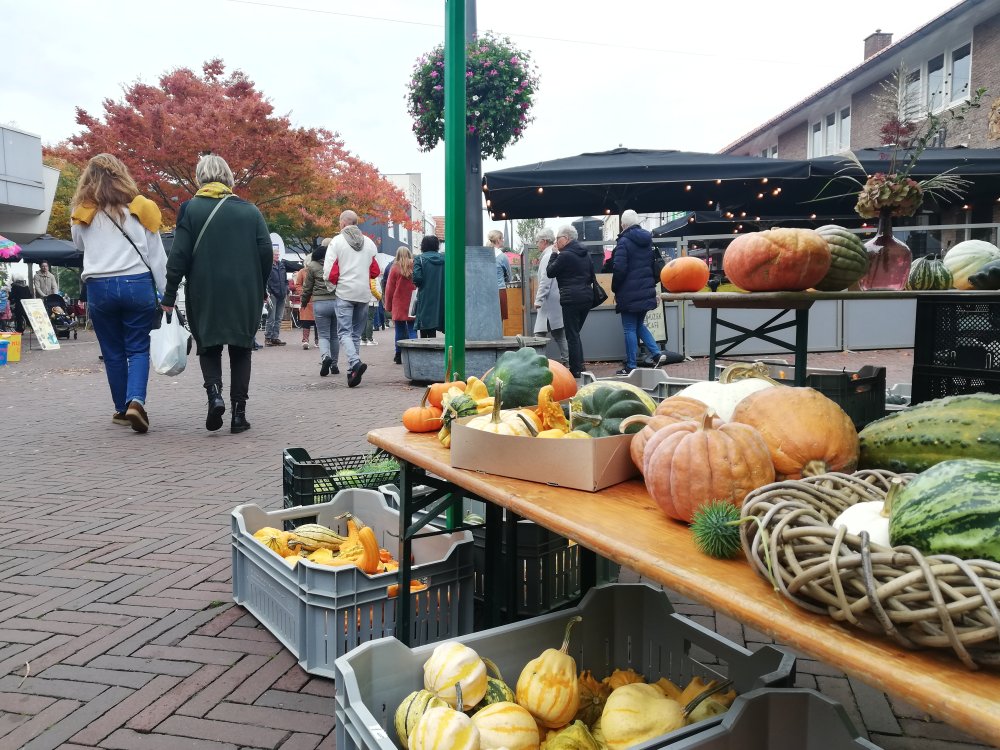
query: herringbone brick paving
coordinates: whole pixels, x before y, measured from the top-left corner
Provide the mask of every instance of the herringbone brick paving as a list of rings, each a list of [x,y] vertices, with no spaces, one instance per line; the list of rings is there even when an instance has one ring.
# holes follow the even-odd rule
[[[0,750],[66,748],[210,749],[269,748],[292,750],[333,747],[333,682],[305,674],[286,650],[254,618],[232,603],[229,516],[234,506],[252,501],[268,509],[280,508],[280,453],[285,446],[304,446],[315,455],[355,454],[369,450],[364,437],[369,428],[391,423],[421,394],[392,363],[392,331],[375,333],[379,346],[363,348],[362,355],[371,365],[360,388],[347,389],[344,376],[318,377],[318,352],[298,347],[299,331],[285,332],[289,346],[256,352],[248,415],[254,429],[242,435],[205,432],[202,390],[196,360],[181,377],[151,376],[149,402],[151,431],[144,437],[110,423],[112,409],[93,333],[84,332],[55,352],[25,351],[23,361],[0,369],[0,433],[3,439],[0,494]],[[856,724],[887,750],[963,750],[985,746],[819,662],[800,659],[798,685],[815,688],[845,704]],[[909,381],[908,351],[818,355],[810,361],[819,366],[889,364],[889,382]],[[753,646],[772,642],[767,637],[695,603],[675,598],[677,609],[731,639]],[[704,361],[669,367],[678,376],[703,377]],[[595,364],[598,374],[609,374],[619,363]]]

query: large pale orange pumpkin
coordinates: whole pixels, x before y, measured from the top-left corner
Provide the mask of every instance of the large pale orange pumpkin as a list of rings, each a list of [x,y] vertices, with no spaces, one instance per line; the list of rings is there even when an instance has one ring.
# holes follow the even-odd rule
[[[653,434],[662,428],[681,421],[702,419],[707,408],[705,404],[694,399],[681,396],[673,396],[663,400],[658,406],[653,416],[637,415],[622,421],[623,428],[633,421],[644,423],[645,427],[633,436],[630,446],[630,455],[633,462],[639,470],[643,471],[643,457],[646,444]],[[722,420],[715,416],[712,423],[717,427],[722,424]]]
[[[704,288],[708,282],[710,274],[708,265],[701,259],[689,256],[684,256],[672,260],[665,264],[660,273],[660,282],[666,291],[675,293],[696,292]]]
[[[818,391],[805,387],[776,387],[754,393],[742,400],[734,410],[732,421],[752,426],[761,434],[769,449],[778,479],[795,479],[831,471],[850,473],[857,468],[859,453],[859,438],[851,418],[833,401]]]
[[[576,394],[578,387],[577,381],[573,376],[569,369],[557,361],[548,358],[548,365],[553,376],[552,385],[554,389],[554,400],[559,401],[570,398]]]
[[[800,291],[813,287],[824,278],[831,264],[831,256],[828,244],[824,238],[812,229],[777,228],[760,232],[748,233],[737,237],[728,247],[723,258],[723,267],[725,274],[734,284],[748,291]]]
[[[745,424],[727,423],[717,428],[713,426],[711,412],[706,412],[701,422],[685,421],[661,428],[647,441],[644,457],[644,478],[647,490],[652,498],[669,517],[690,523],[696,510],[703,505],[716,500],[728,502],[738,507],[749,492],[773,481],[775,476],[768,445],[757,431]]]

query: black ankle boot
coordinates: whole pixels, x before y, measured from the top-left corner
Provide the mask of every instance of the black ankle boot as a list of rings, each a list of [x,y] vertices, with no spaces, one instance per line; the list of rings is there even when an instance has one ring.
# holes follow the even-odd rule
[[[246,419],[245,411],[246,405],[246,401],[234,401],[231,420],[231,433],[240,433],[248,430],[252,427]]]
[[[208,397],[208,410],[205,425],[206,429],[210,431],[217,431],[222,427],[224,414],[226,409],[225,403],[221,395],[221,387],[216,384],[208,384],[205,386]]]

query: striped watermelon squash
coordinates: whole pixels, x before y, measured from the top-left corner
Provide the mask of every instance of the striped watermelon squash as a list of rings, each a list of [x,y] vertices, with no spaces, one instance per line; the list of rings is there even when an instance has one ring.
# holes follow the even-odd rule
[[[890,536],[893,546],[910,545],[926,554],[947,554],[966,559],[982,559],[1000,562],[1000,462],[969,459],[959,459],[940,463],[915,477],[895,498],[890,517]]]
[[[859,236],[838,225],[825,225],[816,230],[827,242],[831,255],[831,264],[826,276],[814,287],[821,291],[839,291],[847,288],[863,277],[868,270],[869,260],[867,251]]]
[[[953,278],[951,273],[942,261],[935,255],[920,257],[912,262],[906,286],[910,290],[944,290],[951,289],[953,284]]]

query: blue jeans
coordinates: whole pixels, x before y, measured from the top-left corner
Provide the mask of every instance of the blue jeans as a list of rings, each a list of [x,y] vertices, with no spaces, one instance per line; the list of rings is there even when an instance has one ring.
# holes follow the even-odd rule
[[[103,356],[106,375],[116,411],[123,414],[132,400],[145,405],[149,369],[150,333],[156,312],[152,276],[148,273],[87,279],[88,310]]]
[[[322,300],[313,302],[313,310],[319,337],[319,345],[321,361],[326,357],[330,357],[334,365],[338,364],[340,348],[336,315],[336,299]]]
[[[368,302],[351,302],[339,298],[335,300],[339,339],[341,348],[347,357],[348,365],[353,368],[356,364],[360,362],[359,349],[361,337],[368,319]]]
[[[272,340],[280,338],[281,323],[284,316],[285,304],[285,296],[279,297],[269,292],[268,299],[269,309],[265,335],[265,339]]]
[[[398,341],[403,340],[416,338],[416,332],[413,319],[404,321],[394,321],[395,333],[395,353],[400,354],[401,352]]]
[[[625,369],[635,369],[636,363],[638,348],[638,338],[645,345],[651,358],[657,358],[661,355],[661,351],[649,329],[644,325],[645,311],[640,312],[621,312],[621,319],[625,341]]]

